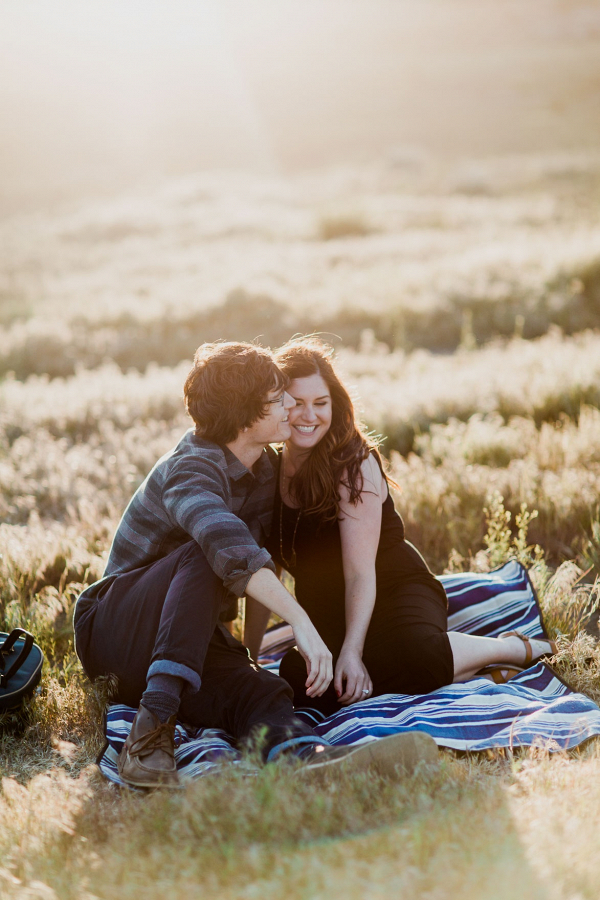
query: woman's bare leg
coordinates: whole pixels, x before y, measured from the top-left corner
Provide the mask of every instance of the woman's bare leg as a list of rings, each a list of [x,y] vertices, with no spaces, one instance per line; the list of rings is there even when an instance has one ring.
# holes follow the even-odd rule
[[[499,663],[521,666],[525,665],[526,649],[524,642],[519,637],[493,638],[482,637],[455,632],[447,632],[454,659],[454,683],[467,680],[487,665]],[[551,651],[549,641],[530,638],[533,662],[543,655]]]

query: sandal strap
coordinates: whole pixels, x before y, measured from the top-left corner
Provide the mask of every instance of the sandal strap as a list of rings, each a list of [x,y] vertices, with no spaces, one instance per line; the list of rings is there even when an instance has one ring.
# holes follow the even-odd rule
[[[514,636],[519,638],[525,645],[525,654],[524,667],[527,668],[532,659],[533,654],[530,640],[528,636],[517,630],[511,630],[513,631],[504,632],[501,637],[505,637]]]
[[[505,684],[514,677],[524,671],[522,667],[509,664],[493,664],[481,669],[475,676],[489,676],[494,683],[500,685]]]
[[[514,633],[522,640],[525,645],[525,669],[531,661],[533,655],[531,643],[528,637],[518,632]]]

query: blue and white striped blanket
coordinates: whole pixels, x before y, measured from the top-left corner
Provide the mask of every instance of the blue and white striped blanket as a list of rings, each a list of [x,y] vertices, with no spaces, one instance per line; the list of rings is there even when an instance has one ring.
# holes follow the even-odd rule
[[[475,678],[464,684],[453,684],[426,695],[383,695],[350,706],[325,719],[307,711],[302,713],[315,727],[316,732],[334,744],[360,743],[405,730],[422,730],[431,735],[439,746],[472,751],[523,746],[542,745],[552,750],[572,748],[594,735],[600,735],[600,708],[586,696],[572,692],[544,663],[538,663],[503,685],[496,685],[483,678]],[[531,636],[546,636],[537,599],[526,570],[515,560],[489,574],[463,573],[441,577],[449,598],[449,630],[492,636],[516,628]],[[224,732],[214,729],[190,730],[178,724],[176,757],[181,779],[186,780],[217,770],[221,763],[239,760],[233,742]],[[116,767],[116,760],[133,721],[135,710],[121,705],[109,707],[106,726],[107,746],[98,760],[101,771],[111,781],[121,784]],[[273,671],[290,643],[290,632],[284,626],[268,634],[269,656],[263,660]]]

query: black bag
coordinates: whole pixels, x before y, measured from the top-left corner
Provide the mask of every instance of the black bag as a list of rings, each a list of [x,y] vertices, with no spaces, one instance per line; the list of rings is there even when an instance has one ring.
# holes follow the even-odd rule
[[[0,714],[19,707],[24,698],[32,694],[40,680],[43,662],[43,654],[39,646],[35,644],[33,635],[20,628],[15,628],[10,634],[0,633]]]

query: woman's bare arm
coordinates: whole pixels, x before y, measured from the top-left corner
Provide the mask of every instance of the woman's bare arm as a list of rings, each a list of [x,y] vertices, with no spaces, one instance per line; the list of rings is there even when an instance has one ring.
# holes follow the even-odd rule
[[[381,529],[382,504],[387,486],[375,459],[371,456],[362,464],[363,488],[358,502],[354,504],[349,501],[348,490],[341,486],[340,518],[339,522],[345,584],[345,605],[346,627],[345,638],[335,670],[335,687],[341,703],[348,704],[364,698],[372,691],[372,681],[362,661],[362,653],[375,602],[376,592],[375,562]]]

